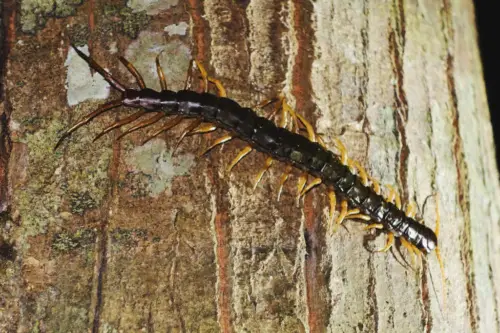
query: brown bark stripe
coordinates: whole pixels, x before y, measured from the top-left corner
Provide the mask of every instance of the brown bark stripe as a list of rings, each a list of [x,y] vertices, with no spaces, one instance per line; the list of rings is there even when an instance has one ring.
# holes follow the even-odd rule
[[[313,5],[311,1],[292,0],[293,9],[293,29],[297,42],[297,52],[295,56],[292,72],[292,86],[291,91],[296,100],[295,106],[298,111],[311,119],[315,106],[311,99],[312,89],[312,85],[310,79],[312,68],[314,49],[313,45],[314,39],[314,30],[312,26],[312,21]],[[321,273],[319,265],[321,249],[318,239],[316,208],[314,206],[314,196],[310,194],[304,199],[305,223],[305,233],[307,254],[305,260],[306,300],[309,330],[311,332],[323,332],[326,326],[326,311],[321,290],[325,284],[323,274]]]
[[[205,34],[209,27],[203,17],[203,1],[197,0],[188,0],[188,4],[189,8],[188,10],[193,22],[193,29],[192,29],[194,44],[195,52],[193,52],[194,58],[202,62],[206,62],[207,54],[209,51],[207,46],[208,44],[206,41],[208,34]]]
[[[8,167],[12,145],[9,128],[10,116],[12,112],[10,103],[6,95],[4,81],[6,72],[7,62],[11,47],[15,39],[16,5],[15,1],[10,0],[5,2],[0,10],[0,15],[2,15],[2,22],[6,22],[4,31],[0,32],[0,44],[2,49],[0,51],[0,103],[3,103],[2,112],[0,115],[0,213],[6,211],[10,203],[8,184]]]
[[[227,192],[219,190],[221,186],[218,180],[217,171],[218,166],[212,159],[212,165],[208,170],[208,175],[211,183],[213,184],[215,193],[221,193],[217,195],[215,205],[217,212],[214,225],[216,244],[215,254],[217,283],[217,301],[218,321],[221,332],[228,333],[232,332],[230,296],[229,267],[230,267],[228,245],[229,247],[229,235],[228,226],[230,222],[228,211],[228,206],[220,195]],[[189,8],[189,12],[193,22],[194,57],[201,62],[207,64],[210,57],[210,49],[208,40],[209,34],[209,26],[204,17],[204,1],[194,0],[188,0]],[[208,140],[211,135],[207,135]]]
[[[227,225],[230,221],[229,220],[227,211],[225,212],[218,212],[215,219],[215,227],[217,244],[216,245],[216,253],[218,272],[217,270],[218,288],[217,292],[218,294],[218,306],[220,313],[220,324],[221,332],[228,333],[232,332],[231,324],[230,286],[228,272],[229,263],[228,238]]]

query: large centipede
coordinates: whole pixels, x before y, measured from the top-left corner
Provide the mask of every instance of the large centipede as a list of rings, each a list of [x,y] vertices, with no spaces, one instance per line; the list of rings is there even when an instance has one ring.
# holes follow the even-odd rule
[[[156,67],[162,91],[157,91],[147,88],[141,75],[132,64],[122,57],[118,58],[136,79],[140,89],[127,88],[91,58],[73,46],[74,50],[116,90],[122,94],[120,98],[104,104],[83,118],[65,132],[57,143],[54,150],[72,133],[98,116],[119,106],[138,108],[137,112],[105,128],[96,139],[116,128],[132,123],[146,114],[155,115],[134,125],[121,134],[119,138],[136,130],[147,127],[167,117],[171,117],[144,142],[172,128],[185,120],[190,122],[181,134],[176,146],[188,135],[208,133],[220,128],[228,133],[213,142],[203,154],[215,147],[236,138],[247,144],[228,165],[227,172],[252,151],[264,153],[267,157],[265,164],[255,178],[254,189],[275,160],[283,162],[288,165],[280,180],[278,199],[293,166],[301,172],[298,182],[297,195],[298,200],[315,186],[322,184],[327,187],[330,208],[329,225],[340,225],[345,219],[356,219],[367,223],[366,229],[378,229],[388,233],[387,244],[378,252],[387,252],[398,238],[411,254],[420,257],[435,251],[444,279],[444,270],[438,246],[439,213],[434,231],[417,220],[415,206],[410,204],[403,211],[400,197],[392,187],[386,197],[382,195],[380,185],[356,162],[348,158],[344,147],[340,141],[336,140],[337,154],[327,149],[324,142],[306,119],[290,107],[283,97],[272,99],[262,103],[259,107],[275,103],[274,112],[268,117],[261,117],[253,110],[242,106],[228,97],[220,81],[209,76],[201,63],[191,60],[185,89],[178,91],[167,90],[167,81],[157,56]],[[193,66],[199,70],[203,83],[204,92],[189,91]],[[215,85],[218,94],[209,93],[209,84]],[[340,198],[340,212],[334,220],[337,205],[337,198]],[[308,176],[315,177],[307,185]],[[301,134],[301,129],[307,133],[307,137]]]

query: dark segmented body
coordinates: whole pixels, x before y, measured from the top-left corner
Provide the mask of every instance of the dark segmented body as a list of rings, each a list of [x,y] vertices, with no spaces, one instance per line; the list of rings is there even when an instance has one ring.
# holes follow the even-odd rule
[[[132,107],[140,107],[150,111],[160,111],[172,115],[181,115],[188,118],[200,118],[204,121],[212,123],[231,132],[236,136],[250,144],[254,148],[276,159],[292,165],[314,176],[322,179],[322,183],[334,189],[337,194],[348,201],[351,206],[359,209],[361,213],[370,216],[374,222],[382,224],[384,228],[399,237],[403,237],[422,251],[431,252],[437,245],[437,238],[434,232],[426,226],[407,216],[393,204],[387,201],[370,187],[364,185],[360,177],[352,173],[346,165],[342,164],[338,156],[327,150],[317,143],[312,142],[305,137],[277,126],[271,121],[258,115],[251,109],[242,107],[236,102],[230,99],[216,96],[208,93],[199,93],[187,90],[157,92],[151,89],[135,90],[125,90],[123,104]]]

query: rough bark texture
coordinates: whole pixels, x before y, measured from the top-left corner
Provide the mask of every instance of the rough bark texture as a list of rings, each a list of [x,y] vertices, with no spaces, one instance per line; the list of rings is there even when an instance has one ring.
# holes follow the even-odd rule
[[[136,1],[8,0],[2,1],[0,139],[0,332],[495,332],[499,332],[500,278],[500,192],[471,0],[287,0],[194,0]],[[435,200],[425,198],[436,192],[440,199],[441,231],[439,239],[446,270],[446,288],[440,282],[439,266],[433,254],[422,267],[410,271],[398,262],[399,252],[384,254],[371,252],[384,244],[384,235],[373,236],[362,230],[362,225],[350,222],[336,233],[328,233],[324,225],[328,213],[324,188],[315,189],[299,208],[293,200],[294,183],[288,182],[280,203],[274,200],[283,165],[277,165],[253,193],[249,182],[265,158],[255,154],[240,164],[229,178],[222,170],[242,143],[232,143],[202,159],[195,156],[207,144],[206,137],[189,137],[172,157],[173,140],[180,129],[140,146],[145,133],[135,133],[116,143],[119,130],[92,144],[92,138],[106,125],[132,111],[113,111],[80,130],[55,153],[52,149],[61,132],[108,97],[107,85],[68,50],[69,41],[89,46],[93,57],[131,86],[134,82],[115,58],[123,53],[143,74],[149,87],[159,88],[152,64],[159,51],[171,88],[180,89],[189,58],[197,58],[226,86],[231,97],[248,107],[282,91],[299,112],[312,122],[331,147],[336,136],[342,138],[352,158],[360,161],[377,180],[398,188],[404,201],[427,202],[424,217],[429,225],[435,226]]]

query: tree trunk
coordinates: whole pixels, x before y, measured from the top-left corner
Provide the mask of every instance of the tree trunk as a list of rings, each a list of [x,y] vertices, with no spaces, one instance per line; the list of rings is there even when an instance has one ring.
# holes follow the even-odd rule
[[[481,332],[499,332],[500,266],[499,183],[471,0],[374,1],[362,0],[240,0],[128,1],[69,1],[3,0],[0,125],[0,332]],[[205,65],[210,74],[222,81],[231,98],[248,107],[282,92],[293,107],[311,122],[330,148],[338,136],[344,143],[351,158],[360,162],[377,181],[398,188],[404,203],[415,201],[428,226],[435,228],[437,196],[441,220],[439,242],[445,270],[444,286],[435,254],[430,254],[420,266],[402,246],[385,254],[373,252],[384,245],[386,235],[364,231],[362,224],[349,221],[333,234],[327,229],[328,205],[324,186],[318,186],[297,206],[294,199],[296,171],[287,183],[279,202],[275,200],[284,164],[275,164],[254,192],[250,183],[266,158],[253,152],[227,176],[224,168],[244,143],[229,143],[200,159],[197,154],[221,133],[186,138],[174,156],[172,151],[182,126],[141,146],[149,128],[116,141],[123,129],[114,131],[93,144],[92,139],[107,125],[133,111],[119,107],[80,129],[54,153],[53,147],[65,129],[101,104],[108,95],[108,86],[69,49],[69,40],[80,46],[89,45],[91,55],[129,87],[136,84],[116,58],[122,54],[140,70],[148,86],[159,89],[153,62],[158,52],[171,89],[181,89],[191,56]]]

